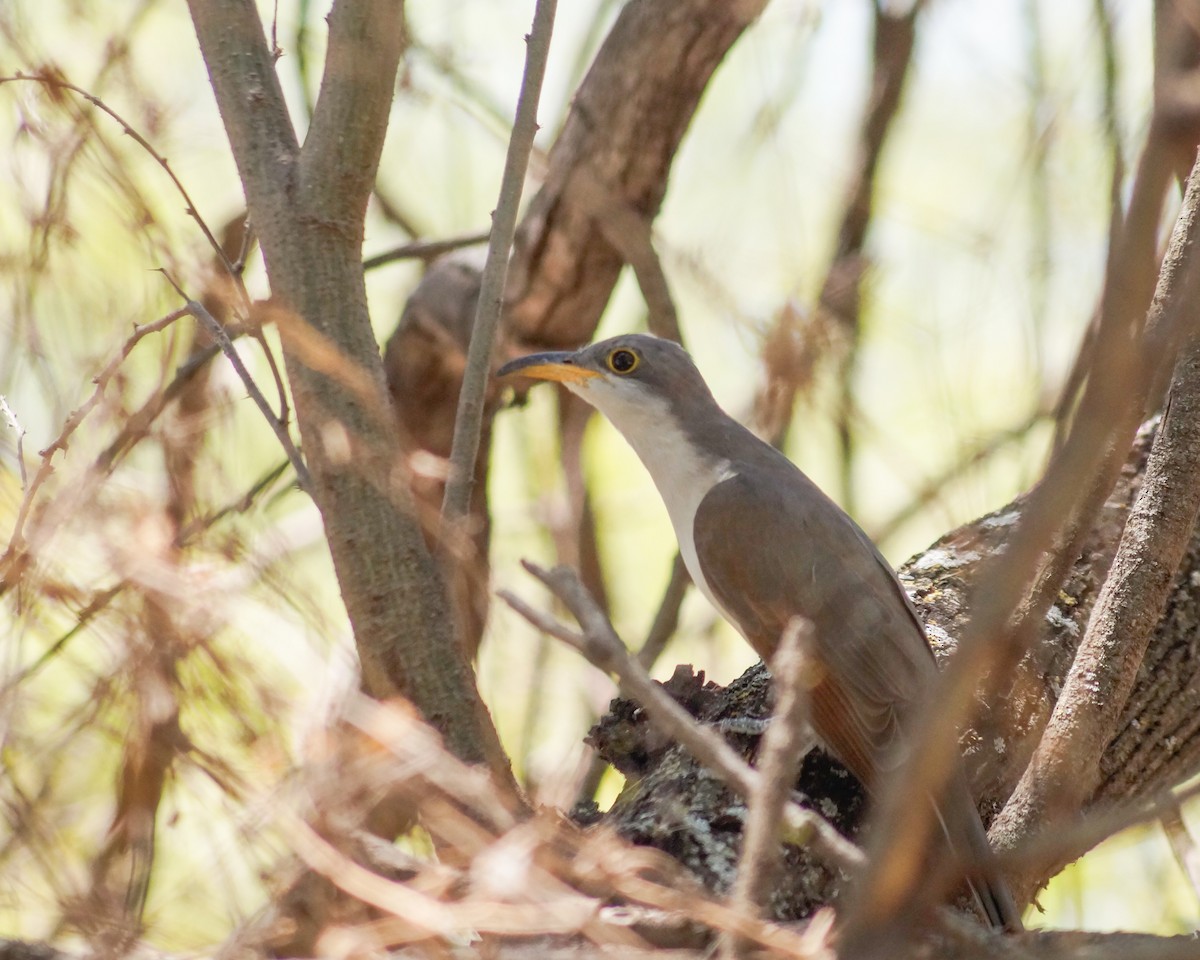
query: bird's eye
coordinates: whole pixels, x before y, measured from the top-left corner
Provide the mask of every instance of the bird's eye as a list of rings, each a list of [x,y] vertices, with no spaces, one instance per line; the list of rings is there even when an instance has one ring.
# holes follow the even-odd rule
[[[633,351],[626,349],[617,349],[610,354],[607,361],[609,368],[614,372],[620,374],[627,374],[636,369],[639,363],[639,358]]]

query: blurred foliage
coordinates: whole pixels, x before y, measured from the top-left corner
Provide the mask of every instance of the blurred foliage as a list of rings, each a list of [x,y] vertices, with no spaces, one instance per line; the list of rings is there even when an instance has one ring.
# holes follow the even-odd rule
[[[144,915],[149,939],[169,950],[216,943],[263,901],[280,844],[278,811],[305,802],[296,771],[320,749],[320,732],[355,682],[352,648],[314,508],[274,471],[281,458],[273,437],[225,362],[214,362],[198,422],[168,409],[109,471],[98,460],[139,407],[169,383],[193,346],[193,320],[184,318],[133,346],[39,489],[24,527],[30,565],[2,599],[0,933],[47,936],[94,885],[93,861],[112,836],[122,758],[144,724],[176,709],[184,747],[172,766],[158,812],[154,871]],[[880,530],[931,479],[984,443],[1050,409],[1096,300],[1106,251],[1112,148],[1130,162],[1149,114],[1150,4],[1112,3],[1119,143],[1108,142],[1096,2],[1002,4],[946,0],[923,15],[913,80],[885,156],[869,248],[862,351],[856,377],[856,492],[863,526]],[[656,236],[691,348],[722,403],[745,416],[759,380],[761,343],[781,310],[809,316],[829,258],[869,72],[868,3],[779,0],[744,38],[718,73],[679,156]],[[179,305],[160,268],[195,296],[205,287],[212,254],[161,167],[110,119],[75,95],[23,80],[0,85],[0,319],[0,390],[14,415],[0,431],[0,522],[9,537],[45,450],[134,331]],[[519,78],[529,4],[409,0],[410,40],[380,174],[381,204],[371,212],[365,253],[487,226]],[[0,11],[0,76],[50,70],[101,98],[167,158],[213,231],[238,210],[242,195],[184,6],[155,1],[10,0]],[[496,608],[480,664],[480,682],[520,771],[546,801],[569,804],[582,733],[613,691],[609,683]],[[618,630],[640,643],[667,579],[675,542],[649,479],[606,425],[595,425],[586,452]],[[1044,923],[1177,931],[1196,923],[1196,901],[1153,831],[1113,842],[1046,893]],[[565,508],[550,398],[535,396],[524,413],[500,416],[494,454],[495,582],[525,593],[515,560],[552,554],[544,520]],[[958,475],[882,544],[896,562],[949,528],[1008,500],[1037,476],[1050,431],[1042,420]],[[600,0],[561,6],[541,116],[546,149],[617,5]],[[279,70],[300,131],[320,73],[325,5],[283,0],[278,5]],[[752,656],[695,596],[659,669],[689,660],[718,680],[732,679]],[[787,451],[823,484],[833,478],[832,382],[821,382],[797,412]],[[411,261],[374,271],[367,279],[377,332],[386,338],[420,272]],[[601,332],[634,329],[645,323],[637,289],[626,277],[612,300]],[[167,465],[174,451],[195,443],[194,491],[180,518]],[[260,347],[246,339],[238,347],[265,390],[272,381]],[[261,264],[251,257],[246,280],[252,296],[267,295]],[[268,26],[276,5],[260,2]]]

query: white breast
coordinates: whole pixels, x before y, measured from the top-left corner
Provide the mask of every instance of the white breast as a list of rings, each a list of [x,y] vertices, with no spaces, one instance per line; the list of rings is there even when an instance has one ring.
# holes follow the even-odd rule
[[[724,612],[712,595],[699,564],[694,537],[694,520],[701,501],[714,485],[736,474],[729,460],[716,460],[698,455],[664,400],[641,389],[632,395],[627,382],[619,393],[601,379],[566,385],[606,416],[626,439],[650,474],[666,506],[686,567],[694,582],[719,611]]]

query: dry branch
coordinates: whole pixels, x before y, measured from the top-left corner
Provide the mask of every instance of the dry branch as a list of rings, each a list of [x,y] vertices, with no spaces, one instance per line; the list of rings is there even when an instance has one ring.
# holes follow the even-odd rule
[[[499,196],[492,225],[457,407],[447,482],[442,506],[445,546],[453,550],[458,528],[468,514],[485,409],[486,383],[490,373],[494,341],[501,314],[510,253],[527,166],[537,128],[537,109],[548,55],[557,0],[537,0],[531,32],[526,39],[527,55],[512,133],[509,140]]]
[[[800,758],[814,743],[807,716],[808,706],[807,690],[812,678],[808,674],[813,668],[809,655],[813,645],[812,624],[795,618],[785,631],[770,664],[777,702],[760,749],[757,781],[749,801],[742,853],[730,898],[733,908],[756,914],[768,903],[779,864],[781,827]],[[745,944],[733,939],[728,943],[733,953],[743,954]]]

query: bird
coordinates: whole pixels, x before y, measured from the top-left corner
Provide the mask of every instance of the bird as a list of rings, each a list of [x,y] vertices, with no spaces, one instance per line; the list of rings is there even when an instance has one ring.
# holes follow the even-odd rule
[[[874,796],[903,757],[908,726],[938,671],[923,624],[893,569],[854,520],[778,449],[763,441],[720,407],[690,355],[676,342],[644,334],[625,334],[570,351],[532,353],[503,364],[496,375],[558,382],[602,413],[623,436],[647,470],[666,507],[687,570],[699,591],[768,663],[793,617],[805,617],[813,626],[810,722],[815,735]],[[990,925],[1012,931],[1021,929],[1020,914],[995,862],[959,757],[948,787],[934,806],[947,843],[966,870],[975,903]]]

